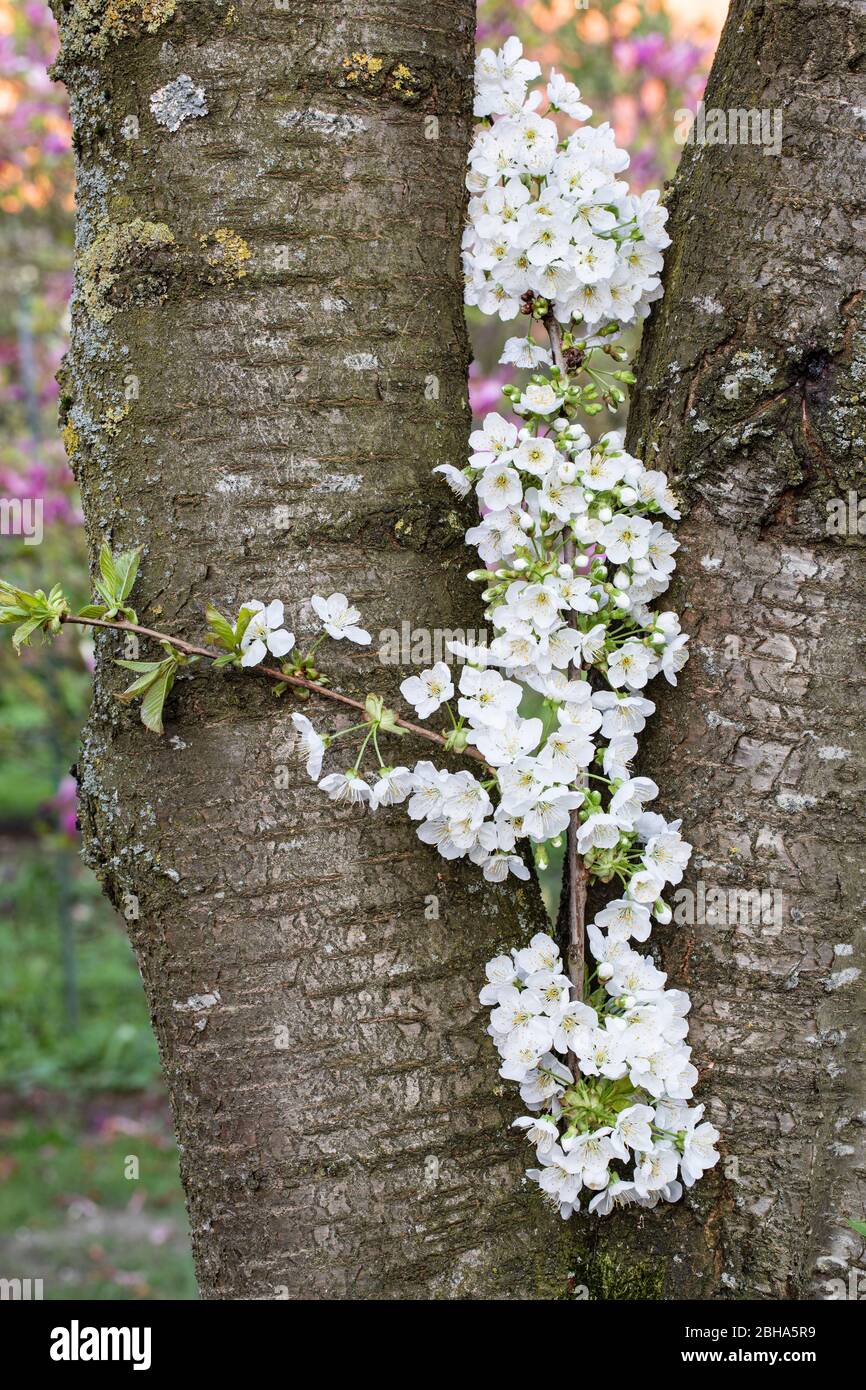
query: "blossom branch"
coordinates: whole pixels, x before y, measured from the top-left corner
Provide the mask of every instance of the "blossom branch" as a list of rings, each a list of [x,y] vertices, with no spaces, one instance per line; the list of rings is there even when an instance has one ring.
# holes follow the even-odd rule
[[[567,967],[576,998],[583,1001],[585,985],[585,917],[589,872],[584,859],[578,852],[578,835],[581,825],[579,808],[573,808],[570,813],[567,831],[564,870],[564,887],[566,894]],[[567,381],[568,369],[563,350],[561,330],[553,312],[548,312],[543,321],[548,337],[554,364],[560,371],[563,381]],[[574,562],[576,547],[573,539],[569,539],[563,548],[564,561],[571,566]],[[580,665],[573,665],[570,672],[572,679],[581,679]],[[586,776],[576,779],[575,785],[579,788],[589,785]],[[569,614],[569,625],[576,626],[576,613]]]
[[[196,645],[171,635],[125,620],[110,620],[82,617],[70,614],[62,614],[59,621],[65,625],[76,625],[121,631],[149,638],[177,649],[187,656],[199,656],[215,661],[220,654],[213,649]],[[249,668],[253,673],[323,697],[366,715],[365,704],[311,680],[268,666],[258,665]],[[394,721],[400,728],[445,748],[447,742],[444,736],[397,716]],[[461,753],[486,765],[484,758],[475,748],[467,745]]]

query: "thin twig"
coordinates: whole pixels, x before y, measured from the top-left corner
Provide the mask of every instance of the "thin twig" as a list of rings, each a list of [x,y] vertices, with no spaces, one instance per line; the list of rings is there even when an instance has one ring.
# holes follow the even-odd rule
[[[66,614],[61,616],[61,622],[65,623],[127,632],[165,642],[186,654],[200,656],[215,661],[221,653],[213,649],[195,645],[165,633],[122,620],[112,621]],[[291,686],[300,688],[351,708],[366,716],[366,706],[362,703],[300,676],[287,674],[276,668],[258,665],[246,669],[253,673]],[[446,743],[445,737],[435,732],[396,716],[395,723],[407,731],[444,747]],[[461,751],[467,756],[481,762],[486,767],[486,762],[477,749],[469,745]]]
[[[579,808],[573,808],[570,813],[567,835],[564,872],[567,889],[567,920],[568,934],[567,963],[569,976],[577,999],[582,1001],[584,997],[585,951],[585,915],[588,880],[588,872],[584,858],[578,854],[577,840],[580,823]],[[554,362],[565,379],[568,374],[562,344],[561,330],[553,314],[549,313],[544,319]],[[574,562],[575,544],[570,538],[564,546],[564,560],[568,565]],[[580,668],[571,667],[571,678],[580,678]],[[575,614],[571,613],[568,620],[571,626],[576,626]],[[587,779],[581,776],[576,785],[586,787]]]

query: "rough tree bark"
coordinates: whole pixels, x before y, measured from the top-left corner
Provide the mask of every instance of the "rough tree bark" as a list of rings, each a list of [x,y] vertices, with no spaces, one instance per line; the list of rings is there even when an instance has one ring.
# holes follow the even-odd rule
[[[57,0],[63,41],[59,73],[70,88],[79,168],[77,285],[62,410],[92,540],[145,547],[137,604],[141,621],[197,641],[206,599],[229,611],[250,597],[283,597],[298,635],[313,631],[305,596],[342,589],[359,603],[375,644],[327,657],[326,669],[348,694],[393,693],[407,669],[377,661],[381,629],[478,629],[480,616],[464,581],[463,517],[429,469],[465,458],[468,417],[459,245],[474,33],[472,0],[236,0],[232,5],[181,0]],[[565,1297],[568,1257],[559,1223],[521,1191],[522,1145],[508,1136],[514,1097],[504,1095],[476,1001],[485,958],[545,922],[537,890],[482,888],[476,870],[442,861],[418,842],[402,810],[367,817],[333,807],[290,759],[290,699],[229,672],[180,680],[170,704],[166,738],[157,740],[118,702],[120,641],[99,637],[94,703],[80,766],[87,854],[129,919],[175,1111],[200,1289],[206,1298]],[[205,97],[179,96],[187,117],[174,132],[153,118],[149,97],[185,73]],[[307,710],[321,727],[334,715],[314,704]],[[425,754],[401,744],[395,762]]]
[[[631,448],[670,472],[687,506],[678,532],[680,572],[670,597],[692,635],[692,658],[676,691],[664,699],[647,737],[643,770],[658,778],[666,813],[680,816],[696,850],[686,882],[689,887],[777,891],[782,897],[781,921],[680,925],[658,932],[672,984],[688,986],[693,998],[692,1037],[703,1079],[699,1095],[723,1133],[724,1162],[675,1210],[619,1216],[588,1240],[586,1271],[594,1291],[614,1297],[844,1298],[852,1270],[862,1269],[863,1242],[845,1223],[866,1207],[866,1119],[860,1037],[863,1014],[863,714],[863,533],[827,534],[828,502],[865,488],[866,331],[863,125],[866,9],[861,0],[733,0],[705,99],[707,111],[755,108],[783,111],[782,156],[744,145],[687,146],[675,186],[664,294],[645,335],[630,425]]]

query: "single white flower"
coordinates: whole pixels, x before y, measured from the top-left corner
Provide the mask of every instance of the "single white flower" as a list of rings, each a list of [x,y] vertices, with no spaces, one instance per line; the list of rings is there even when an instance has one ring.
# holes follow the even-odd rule
[[[554,442],[547,437],[531,437],[522,441],[513,456],[514,465],[517,469],[535,474],[540,477],[544,477],[556,463],[558,457]]]
[[[530,753],[537,747],[543,729],[542,720],[535,718],[526,720],[513,716],[500,728],[479,727],[469,732],[468,741],[477,748],[487,762],[493,767],[509,765]]]
[[[458,702],[458,713],[473,724],[503,730],[516,713],[522,694],[520,687],[514,682],[504,680],[497,671],[487,670],[481,671],[466,665],[461,673],[459,687],[463,697]]]
[[[454,687],[449,668],[444,662],[437,662],[432,668],[422,671],[418,676],[410,676],[401,683],[400,690],[407,702],[414,707],[419,717],[426,718],[433,713],[444,703],[454,696]]]
[[[560,953],[558,945],[548,933],[540,932],[533,936],[528,946],[517,951],[515,957],[516,965],[525,977],[543,970],[553,971],[558,969],[560,964]]]
[[[298,745],[298,751],[306,760],[306,767],[307,775],[313,780],[317,780],[320,776],[324,753],[326,746],[325,741],[316,731],[310,721],[305,715],[295,712],[290,716],[299,736]]]
[[[380,775],[373,787],[371,799],[371,809],[404,802],[413,790],[414,784],[414,776],[405,766],[380,768]]]
[[[533,370],[542,365],[551,365],[552,359],[550,351],[537,344],[528,336],[515,336],[507,340],[499,360],[500,364],[512,364],[520,368]]]
[[[247,668],[259,664],[269,652],[276,657],[282,657],[293,649],[296,637],[283,627],[284,617],[284,604],[277,599],[268,605],[253,599],[243,604],[241,610],[253,613],[241,641],[242,658],[241,665]]]
[[[418,761],[413,770],[413,794],[408,803],[407,812],[412,819],[421,820],[439,816],[444,802],[445,794],[451,779],[451,774],[446,770],[436,768],[430,761]]]
[[[517,408],[521,414],[528,414],[549,415],[555,410],[559,410],[562,398],[549,383],[531,383],[526,388],[519,400]]]
[[[642,1154],[640,1163],[636,1165],[634,1172],[635,1191],[640,1196],[646,1196],[659,1190],[675,1180],[677,1176],[678,1160],[676,1150],[668,1144],[659,1144],[652,1150]]]
[[[471,490],[471,483],[465,472],[447,463],[433,467],[432,472],[441,474],[452,491],[456,496],[463,498],[467,496]]]
[[[518,473],[512,468],[505,465],[499,465],[487,469],[476,484],[476,492],[481,503],[492,511],[500,511],[517,505],[521,502],[523,493]]]
[[[348,600],[344,594],[336,592],[326,599],[318,595],[314,595],[311,600],[312,608],[323,624],[326,632],[334,639],[346,638],[360,645],[369,645],[372,639],[369,632],[356,626],[360,616],[359,611],[349,604]]]
[[[610,1160],[614,1157],[615,1151],[610,1139],[611,1130],[609,1126],[592,1131],[564,1137],[562,1141],[562,1147],[572,1159],[578,1159],[582,1183],[591,1190],[600,1190],[606,1187],[610,1176],[608,1166]]]
[[[651,668],[654,660],[653,654],[645,644],[634,639],[629,639],[608,655],[607,674],[610,685],[616,689],[625,686],[632,690],[643,689],[652,674]]]
[[[650,837],[644,851],[643,859],[649,871],[667,883],[677,886],[682,880],[683,872],[690,858],[692,846],[681,838],[679,834],[666,831]]]
[[[640,1152],[649,1152],[653,1146],[651,1126],[655,1118],[655,1113],[652,1107],[642,1104],[633,1104],[619,1112],[611,1137],[611,1143],[615,1156],[623,1161],[628,1161],[631,1157],[629,1150]]]
[[[597,1015],[593,1009],[579,1001],[573,1001],[564,1006],[556,1019],[556,1030],[554,1034],[553,1045],[556,1050],[565,1053],[570,1051],[579,1057],[590,1050],[598,1025]]]
[[[581,1160],[579,1155],[566,1154],[560,1145],[554,1143],[551,1147],[539,1152],[539,1159],[544,1165],[537,1179],[541,1189],[559,1205],[561,1213],[565,1207],[569,1216],[576,1206],[578,1194],[581,1189]]]
[[[603,529],[601,541],[608,558],[616,565],[647,555],[649,547],[649,538],[652,527],[652,523],[644,518],[621,513],[616,515]]]
[[[337,802],[348,802],[352,805],[367,802],[371,799],[372,789],[353,769],[343,773],[333,773],[328,775],[318,783],[319,789],[325,791],[329,798]]]
[[[643,812],[645,803],[657,798],[659,789],[655,782],[646,777],[635,777],[624,780],[614,793],[610,805],[610,813],[624,825],[631,825]]]
[[[635,872],[630,879],[626,889],[628,896],[637,902],[642,904],[653,903],[661,896],[665,884],[656,873],[648,869]]]
[[[488,882],[504,882],[510,874],[527,882],[531,876],[528,868],[519,855],[511,854],[503,851],[499,851],[481,860],[483,876]]]
[[[592,113],[592,109],[580,100],[580,92],[577,86],[568,80],[561,74],[555,71],[551,71],[550,79],[547,85],[547,95],[552,105],[574,119],[582,121],[587,120]]]
[[[511,1126],[525,1131],[527,1139],[536,1146],[539,1151],[548,1150],[559,1140],[559,1129],[553,1118],[547,1114],[539,1116],[524,1116],[514,1120]]]
[[[543,842],[552,838],[568,828],[570,812],[580,806],[584,799],[584,793],[559,785],[544,788],[538,793],[529,809],[525,813],[523,818],[526,831],[535,842]]]
[[[624,1206],[635,1200],[633,1183],[613,1176],[607,1186],[596,1194],[588,1204],[588,1210],[599,1216],[607,1215],[618,1206]]]
[[[618,821],[610,814],[598,812],[589,816],[579,829],[577,838],[578,852],[583,856],[589,849],[598,848],[614,848],[617,844],[621,833]]]
[[[510,461],[518,438],[517,427],[496,412],[490,412],[485,417],[482,428],[470,433],[469,444],[471,452],[470,463],[473,468],[484,470]]]
[[[651,916],[646,906],[630,899],[622,898],[612,901],[596,914],[595,921],[596,925],[608,931],[613,938],[626,941],[631,937],[640,942],[648,939],[651,929]]]
[[[707,1121],[686,1133],[680,1166],[682,1181],[687,1187],[691,1187],[705,1172],[719,1161],[719,1154],[714,1146],[720,1136],[718,1130]]]

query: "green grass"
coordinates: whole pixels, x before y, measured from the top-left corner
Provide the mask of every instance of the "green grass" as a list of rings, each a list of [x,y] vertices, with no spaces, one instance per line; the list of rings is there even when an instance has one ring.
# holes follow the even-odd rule
[[[0,886],[0,907],[5,923],[0,935],[0,1086],[26,1090],[34,1085],[86,1090],[138,1090],[159,1084],[158,1056],[138,971],[123,927],[71,851],[50,850],[28,855]],[[66,901],[67,932],[74,969],[65,968],[62,917],[64,897]]]
[[[124,1107],[107,1100],[90,1108],[72,1105],[62,1118],[22,1113],[0,1124],[3,1143],[0,1178],[0,1256],[4,1267],[23,1277],[43,1278],[45,1298],[120,1299],[192,1299],[196,1294],[175,1147],[162,1107]]]
[[[72,850],[53,838],[38,840],[0,838],[0,1266],[7,1277],[43,1278],[45,1299],[191,1299],[197,1297],[175,1143],[142,986],[124,927]]]

